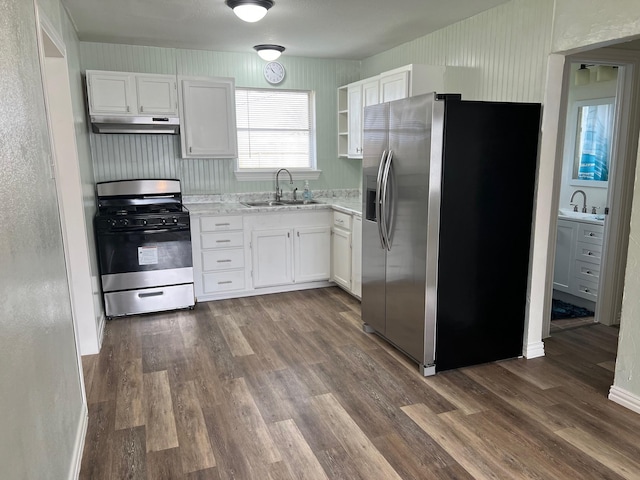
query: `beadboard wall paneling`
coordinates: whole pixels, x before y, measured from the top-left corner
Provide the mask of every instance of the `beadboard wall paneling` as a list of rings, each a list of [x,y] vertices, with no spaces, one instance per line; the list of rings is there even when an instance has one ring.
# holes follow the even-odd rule
[[[541,102],[544,95],[547,58],[550,51],[554,0],[514,0],[508,3],[382,53],[362,60],[362,78],[410,63],[440,65],[465,68],[448,71],[445,86],[449,92],[462,93],[464,99],[494,101],[520,101]]]
[[[271,88],[313,90],[316,97],[317,166],[323,172],[319,180],[310,182],[312,188],[356,188],[360,182],[361,161],[337,158],[336,118],[337,114],[336,87],[360,79],[360,62],[352,61],[317,59],[284,56],[279,60],[287,70],[287,76],[279,86],[273,87],[265,81],[262,73],[265,62],[253,53],[235,53],[81,42],[82,69],[93,69],[175,74],[189,76],[214,76],[235,78],[237,87]],[[181,159],[179,136],[159,135],[105,135],[91,134],[92,151],[96,181],[144,177],[159,177],[168,176],[181,179],[186,194],[231,193],[273,190],[274,181],[248,182],[237,182],[234,173],[235,159]]]

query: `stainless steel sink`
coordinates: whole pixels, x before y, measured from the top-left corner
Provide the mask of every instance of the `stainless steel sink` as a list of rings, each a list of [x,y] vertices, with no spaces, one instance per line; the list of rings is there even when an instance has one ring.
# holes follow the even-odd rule
[[[281,200],[282,205],[302,205],[315,204],[322,203],[315,200],[305,200],[299,199],[301,200]]]
[[[301,199],[299,200],[282,200],[277,202],[275,201],[266,201],[246,202],[242,202],[243,205],[250,207],[266,207],[289,206],[295,206],[302,205],[315,204],[322,203],[315,200],[311,200],[307,201]]]
[[[247,206],[250,207],[270,207],[281,206],[286,205],[282,202],[270,201],[258,201],[254,202],[242,202],[242,204]]]

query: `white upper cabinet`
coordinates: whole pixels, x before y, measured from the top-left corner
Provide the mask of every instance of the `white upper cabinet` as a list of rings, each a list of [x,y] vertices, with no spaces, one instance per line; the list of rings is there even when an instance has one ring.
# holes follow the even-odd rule
[[[87,71],[87,86],[89,102],[89,111],[91,115],[160,115],[174,117],[178,115],[177,100],[176,75],[139,74],[127,72]]]
[[[400,99],[431,92],[444,92],[446,67],[442,66],[416,65],[411,64],[338,88],[338,118],[339,156],[359,159],[363,158],[363,127],[364,107]],[[346,88],[347,94],[346,111],[342,100]],[[347,133],[343,132],[345,122],[347,126]],[[344,145],[348,146],[345,153]]]
[[[348,158],[362,158],[362,119],[363,107],[362,84],[358,83],[348,87],[348,147]]]
[[[382,75],[380,76],[379,85],[379,99],[380,103],[406,98],[409,96],[409,71],[405,70],[394,74]]]
[[[136,75],[137,106],[139,114],[158,115],[170,115],[174,116],[178,114],[177,97],[177,82],[175,76],[165,75]]]
[[[137,113],[135,97],[135,87],[133,84],[133,74],[129,73],[119,72],[87,71],[87,86],[89,102],[89,111],[91,115],[98,114],[106,114],[133,115]]]
[[[181,142],[183,158],[237,158],[237,143],[235,97],[235,83],[233,78],[205,77],[180,77],[179,99],[181,123]]]

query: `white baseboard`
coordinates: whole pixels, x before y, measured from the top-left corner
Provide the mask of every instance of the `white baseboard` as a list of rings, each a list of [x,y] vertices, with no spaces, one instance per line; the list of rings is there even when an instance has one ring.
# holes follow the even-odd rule
[[[612,401],[629,409],[636,413],[640,414],[640,396],[631,393],[625,390],[615,386],[611,386],[608,398]]]
[[[529,344],[524,347],[523,352],[523,356],[528,359],[531,359],[545,356],[544,345],[545,344],[541,341]]]
[[[87,403],[82,403],[81,418],[79,423],[75,441],[72,459],[70,467],[69,480],[77,480],[79,477],[83,452],[86,436],[88,424],[88,412]]]

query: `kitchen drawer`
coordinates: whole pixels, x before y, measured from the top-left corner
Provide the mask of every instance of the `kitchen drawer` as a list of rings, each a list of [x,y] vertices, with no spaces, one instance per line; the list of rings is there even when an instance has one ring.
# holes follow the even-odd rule
[[[244,268],[244,249],[227,249],[223,250],[210,250],[202,252],[202,263],[204,272],[210,271],[234,269],[237,268]]]
[[[243,216],[204,216],[200,218],[201,232],[210,232],[232,230],[243,230]]]
[[[598,283],[589,281],[584,281],[580,278],[576,278],[575,287],[573,294],[586,299],[594,301],[597,301]]]
[[[585,262],[580,260],[576,260],[574,272],[576,277],[583,281],[588,281],[597,283],[599,282],[600,266],[601,265],[593,263]]]
[[[201,234],[201,247],[204,249],[218,248],[239,247],[243,246],[243,238],[244,236],[242,231],[231,231],[233,232],[205,233]]]
[[[334,211],[333,214],[333,226],[339,228],[345,229],[349,231],[351,230],[351,222],[352,218],[351,215],[340,212]]]
[[[234,290],[244,290],[245,286],[245,274],[244,270],[238,270],[236,271],[230,271],[210,273],[203,274],[204,293],[215,293]]]
[[[577,242],[583,242],[602,246],[603,242],[603,238],[604,226],[600,225],[596,225],[583,223],[578,223],[578,235]]]
[[[576,245],[576,252],[575,256],[576,260],[581,260],[587,262],[600,264],[602,251],[602,247],[598,245],[582,242],[578,241]]]
[[[192,307],[195,299],[193,283],[188,284],[132,290],[105,293],[104,298],[106,315],[109,316],[125,314],[136,314]]]

